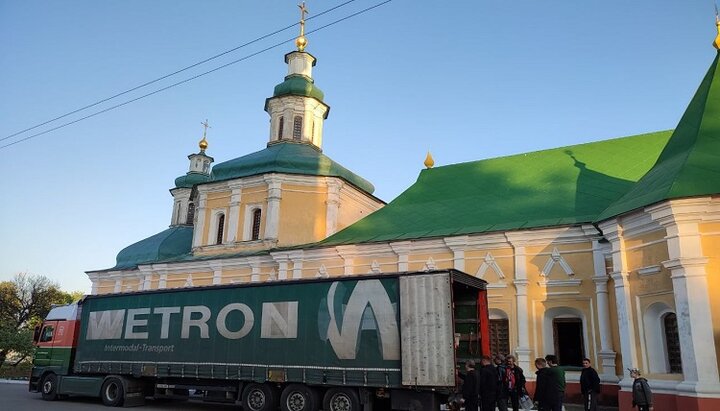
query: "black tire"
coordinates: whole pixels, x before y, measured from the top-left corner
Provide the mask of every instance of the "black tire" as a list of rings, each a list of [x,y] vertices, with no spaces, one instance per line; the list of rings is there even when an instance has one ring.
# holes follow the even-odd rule
[[[302,384],[290,384],[283,389],[280,399],[280,409],[283,411],[317,411],[321,407],[319,394],[316,389]]]
[[[40,387],[41,395],[43,400],[50,401],[55,401],[58,397],[57,390],[58,380],[57,376],[53,373],[48,373],[42,380]]]
[[[359,411],[361,407],[358,394],[355,389],[347,388],[331,388],[326,393],[324,397],[323,408],[324,411]]]
[[[250,383],[244,388],[242,396],[243,411],[273,411],[277,408],[279,397],[278,390],[275,386],[268,384]]]
[[[101,398],[104,405],[112,407],[117,407],[122,405],[124,401],[124,388],[123,383],[121,379],[116,377],[110,377],[105,380],[102,386],[101,391]]]

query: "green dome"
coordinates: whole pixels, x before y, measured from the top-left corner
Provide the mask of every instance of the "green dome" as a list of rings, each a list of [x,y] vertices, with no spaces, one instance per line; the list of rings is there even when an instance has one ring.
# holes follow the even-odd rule
[[[285,81],[275,86],[273,96],[274,97],[285,95],[295,95],[315,98],[316,99],[322,102],[325,94],[317,87],[311,79],[301,75],[291,75],[286,77]]]
[[[190,252],[192,243],[193,227],[189,226],[175,226],[133,244],[125,248],[118,253],[116,260],[116,266],[112,269],[128,269],[133,268],[140,264],[159,261],[179,256]]]
[[[342,166],[323,154],[315,147],[305,143],[285,141],[270,145],[266,149],[215,165],[212,170],[212,181],[219,181],[269,173],[278,173],[338,177],[347,181],[365,192],[370,193],[374,192],[374,187],[371,183]]]
[[[188,172],[187,174],[179,177],[175,179],[175,188],[190,188],[194,185],[210,181],[210,176],[205,174],[193,172]]]

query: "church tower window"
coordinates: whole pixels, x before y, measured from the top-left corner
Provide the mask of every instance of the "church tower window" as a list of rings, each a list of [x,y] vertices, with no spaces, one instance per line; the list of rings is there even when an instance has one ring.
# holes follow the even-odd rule
[[[293,139],[298,141],[301,140],[302,130],[302,117],[300,116],[295,116],[294,118],[293,131]]]
[[[194,223],[195,206],[193,202],[189,202],[188,207],[186,219],[186,224],[189,225],[195,224]]]
[[[282,139],[284,127],[284,118],[281,116],[279,119],[278,130],[277,139],[280,140]]]
[[[218,217],[217,229],[216,244],[222,244],[223,240],[224,225],[225,221],[225,215],[221,213]]]
[[[670,312],[663,316],[663,327],[666,346],[668,366],[670,373],[682,373],[681,349],[680,345],[677,321],[677,317],[675,313]]]
[[[252,220],[252,227],[251,240],[259,240],[260,234],[261,211],[260,209],[256,209],[253,211]]]

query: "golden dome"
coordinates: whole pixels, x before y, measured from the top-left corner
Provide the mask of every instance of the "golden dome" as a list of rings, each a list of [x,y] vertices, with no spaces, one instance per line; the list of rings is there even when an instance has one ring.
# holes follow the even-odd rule
[[[432,168],[434,165],[434,160],[430,152],[431,151],[428,151],[425,159],[424,162],[425,167],[428,169]]]
[[[297,47],[298,51],[304,51],[305,48],[307,44],[307,40],[305,36],[300,36],[296,39],[295,43]]]
[[[208,143],[205,137],[203,137],[198,144],[201,151],[203,152],[207,149],[208,145]]]
[[[719,19],[716,15],[716,24],[718,32],[718,33],[714,41],[713,40],[713,45],[716,49],[720,50],[720,17]]]

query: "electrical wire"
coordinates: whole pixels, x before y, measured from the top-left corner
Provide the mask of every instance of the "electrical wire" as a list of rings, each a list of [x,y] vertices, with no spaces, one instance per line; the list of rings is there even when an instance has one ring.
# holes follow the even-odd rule
[[[240,45],[170,73],[144,83],[121,92],[88,105],[79,108],[41,123],[6,136],[0,139],[0,142],[43,126],[69,116],[93,107],[158,82],[186,71],[248,46],[273,36],[298,25],[300,23],[295,23],[281,28]],[[322,16],[357,0],[349,0],[309,17],[305,20],[310,20]]]

